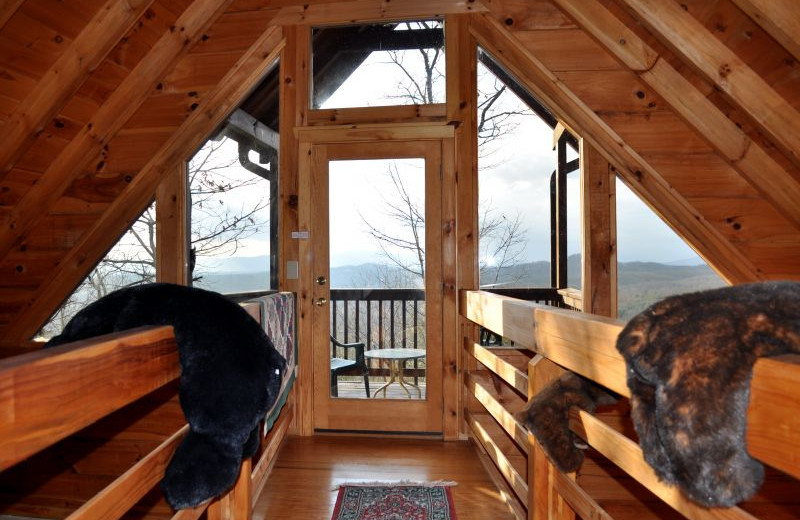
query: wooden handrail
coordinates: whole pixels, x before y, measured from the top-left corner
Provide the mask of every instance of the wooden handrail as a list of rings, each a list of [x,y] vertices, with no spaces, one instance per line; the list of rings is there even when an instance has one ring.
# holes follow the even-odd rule
[[[464,291],[462,295],[462,309],[466,318],[511,340],[517,345],[537,352],[565,368],[582,375],[624,396],[629,396],[626,380],[626,368],[624,360],[615,347],[616,338],[624,325],[622,321],[547,306],[481,291]]]
[[[509,339],[518,347],[533,350],[564,368],[585,376],[621,395],[628,397],[625,361],[616,350],[616,339],[624,324],[619,321],[541,305],[481,291],[466,291],[461,294],[462,315],[469,320]],[[748,421],[748,451],[754,457],[795,477],[800,477],[800,397],[796,392],[800,385],[800,354],[757,359],[753,373]],[[689,519],[754,520],[754,516],[740,508],[710,509],[699,506],[684,496],[677,488],[663,484],[644,460],[640,448],[635,442],[585,411],[575,412],[570,426],[593,447]],[[554,480],[557,493],[564,492],[564,499],[581,512],[597,518],[607,518],[607,514],[571,480],[559,477]],[[507,410],[499,410],[497,399],[481,398],[480,386],[471,374],[464,379],[467,388],[499,422],[510,415]],[[470,414],[466,420],[492,457],[504,463],[503,456],[491,452],[498,447]],[[489,350],[467,344],[465,350],[493,371],[498,359]],[[511,370],[499,363],[498,373],[506,372],[505,380],[515,387],[516,370]],[[517,492],[523,487],[515,481],[520,475],[507,472],[503,473]],[[529,512],[529,517],[540,518],[542,511]],[[517,431],[506,429],[511,437],[517,439]],[[529,457],[536,451],[529,449]]]
[[[786,355],[773,358],[762,358],[756,362],[753,373],[748,414],[747,443],[750,454],[756,458],[795,477],[800,479],[800,392],[800,355]]]
[[[471,343],[465,346],[465,351],[514,388],[521,394],[527,396],[529,382],[527,375],[509,363],[497,356],[488,349],[475,343]]]
[[[757,520],[753,516],[737,507],[711,509],[701,506],[689,499],[677,487],[663,483],[651,467],[645,460],[641,449],[637,443],[608,426],[588,412],[580,410],[571,422],[571,429],[577,433],[591,446],[646,487],[663,501],[691,520]]]
[[[188,423],[99,493],[95,495],[81,507],[70,515],[66,520],[88,520],[100,518],[119,518],[141,499],[147,492],[161,480],[168,463],[178,445],[189,431]]]
[[[626,381],[626,363],[615,347],[616,338],[623,326],[622,321],[562,309],[558,309],[481,291],[465,291],[462,295],[462,308],[466,318],[508,338],[517,344],[535,351],[567,369],[580,374],[626,397],[631,396]],[[751,399],[748,414],[748,450],[751,456],[800,478],[800,398],[796,390],[800,385],[800,356],[782,356],[777,358],[761,358],[756,362],[751,383]],[[783,425],[778,429],[776,421]]]
[[[172,326],[139,328],[26,353],[0,360],[0,472],[52,445],[52,449],[10,471],[25,473],[31,465],[36,473],[42,469],[48,470],[47,461],[76,445],[101,445],[101,454],[91,453],[92,463],[76,469],[79,474],[88,468],[93,487],[100,476],[111,482],[93,496],[89,496],[94,487],[80,490],[69,504],[58,509],[71,519],[102,518],[121,518],[159,483],[174,452],[190,428],[180,412],[175,383],[180,376],[179,354]],[[177,511],[172,520],[193,520],[204,515],[211,520],[249,519],[255,498],[252,490],[263,487],[275,454],[292,421],[294,407],[286,405],[270,431],[266,446],[256,459],[243,461],[237,481],[228,492],[194,508]],[[260,323],[262,309],[259,303],[243,303],[244,309]],[[136,453],[125,451],[117,458],[116,448],[133,449]],[[53,446],[73,433],[75,438]],[[103,468],[94,473],[96,460]],[[114,440],[105,443],[105,435],[111,435]],[[136,418],[133,425],[126,422],[132,417]],[[60,466],[53,469],[60,478]],[[162,441],[156,447],[152,441]]]
[[[481,378],[476,374],[471,373],[466,375],[465,380],[465,386],[497,422],[518,445],[523,452],[528,453],[528,432],[526,428],[514,418],[512,414],[496,399],[492,395],[481,381]]]
[[[528,485],[525,478],[515,469],[507,457],[497,446],[493,441],[490,435],[484,427],[478,420],[476,416],[467,411],[465,414],[465,419],[472,429],[476,436],[477,441],[481,444],[500,472],[509,484],[523,506],[528,507]]]
[[[172,327],[145,327],[23,354],[0,361],[0,470],[5,469],[46,447],[98,420],[177,378],[180,374],[178,355]]]

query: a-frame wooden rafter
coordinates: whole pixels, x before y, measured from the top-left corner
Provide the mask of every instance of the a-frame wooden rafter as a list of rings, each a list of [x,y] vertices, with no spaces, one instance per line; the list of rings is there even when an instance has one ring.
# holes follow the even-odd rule
[[[562,118],[602,153],[614,166],[633,191],[652,204],[654,208],[673,228],[677,233],[691,244],[703,257],[714,260],[714,265],[722,276],[732,283],[737,283],[762,279],[762,275],[753,263],[713,226],[700,215],[694,207],[663,179],[661,175],[599,116],[562,82],[516,38],[509,34],[495,18],[485,15],[473,16],[472,30],[481,45],[503,62],[515,76],[541,100],[551,107],[557,107]]]
[[[655,91],[693,128],[701,135],[744,177],[791,222],[800,230],[800,186],[791,173],[787,171],[760,146],[752,140],[696,87],[683,76],[612,13],[596,0],[553,0],[585,30],[626,65]]]
[[[9,252],[47,213],[41,209],[50,207],[59,198],[86,166],[124,125],[153,91],[159,81],[169,72],[180,57],[184,55],[201,36],[204,29],[220,16],[231,0],[210,0],[203,2],[194,2],[180,16],[172,28],[164,33],[158,41],[98,110],[84,127],[50,164],[37,184],[29,190],[8,216],[4,218],[0,227],[0,257],[5,257]]]
[[[0,4],[0,30],[4,27],[6,23],[14,14],[22,4],[25,0],[3,0]]]
[[[4,177],[14,164],[27,150],[50,119],[54,117],[98,65],[137,21],[154,0],[141,0],[134,2],[127,0],[108,0],[98,11],[87,25],[38,82],[35,87],[17,107],[4,123],[4,139],[0,145],[0,178]]]
[[[691,64],[736,104],[743,109],[774,143],[783,149],[796,165],[800,165],[800,113],[731,50],[719,40],[700,22],[673,0],[620,0],[634,11],[639,20],[644,23],[659,40],[679,54],[683,60]]]
[[[284,44],[280,27],[269,27],[218,83],[216,87],[189,116],[139,172],[125,191],[115,200],[104,214],[81,238],[51,275],[56,282],[39,287],[30,301],[7,330],[5,341],[15,344],[24,343],[34,333],[49,314],[74,288],[86,274],[86,265],[93,266],[107,250],[107,237],[121,235],[131,224],[152,199],[158,185],[168,171],[184,160],[186,151],[199,147],[211,132],[220,125],[229,114],[242,101],[249,91],[264,75],[277,58]]]
[[[789,51],[796,59],[800,61],[800,13],[796,0],[732,0],[736,5],[747,14],[769,34]]]

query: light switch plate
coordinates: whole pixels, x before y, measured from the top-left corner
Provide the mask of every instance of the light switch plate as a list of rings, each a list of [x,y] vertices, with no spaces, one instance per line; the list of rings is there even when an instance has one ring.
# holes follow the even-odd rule
[[[298,261],[287,261],[286,268],[286,279],[299,279],[299,265]]]

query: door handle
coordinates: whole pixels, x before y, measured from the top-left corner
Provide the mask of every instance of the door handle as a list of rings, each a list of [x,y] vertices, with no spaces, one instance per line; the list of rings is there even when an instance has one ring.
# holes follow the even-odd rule
[[[316,283],[321,286],[326,284],[327,280],[325,276],[318,276],[316,279]]]
[[[328,300],[326,299],[328,298],[322,297],[315,299],[314,304],[317,306],[324,306],[327,302]]]

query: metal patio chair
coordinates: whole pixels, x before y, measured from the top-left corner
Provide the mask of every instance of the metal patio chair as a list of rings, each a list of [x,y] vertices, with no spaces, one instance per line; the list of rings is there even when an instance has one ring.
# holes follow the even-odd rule
[[[370,398],[369,381],[369,371],[365,361],[364,352],[365,347],[364,343],[359,342],[351,343],[343,343],[330,336],[332,346],[332,350],[330,374],[330,388],[332,397],[338,397],[338,375],[363,375],[366,393],[366,397]],[[344,357],[336,357],[336,351],[337,347],[344,349]],[[352,349],[355,352],[351,360],[349,353]]]

